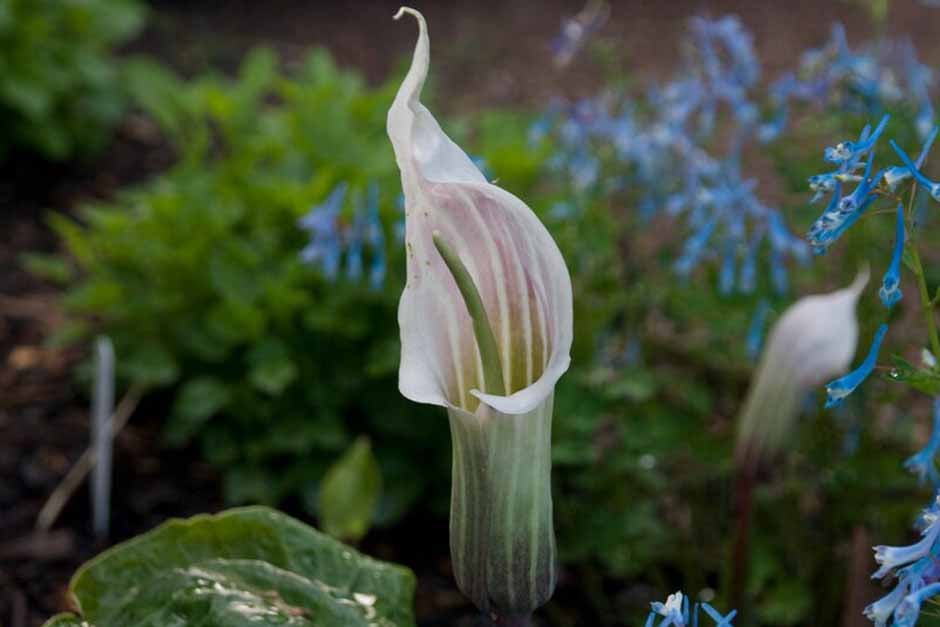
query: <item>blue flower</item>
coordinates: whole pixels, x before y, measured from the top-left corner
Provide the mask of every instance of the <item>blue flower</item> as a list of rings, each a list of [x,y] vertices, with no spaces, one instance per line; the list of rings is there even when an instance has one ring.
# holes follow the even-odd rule
[[[888,594],[877,601],[867,606],[864,610],[864,615],[875,624],[876,627],[885,627],[895,610],[906,595],[909,587],[908,582],[902,581]]]
[[[874,182],[881,178],[881,172],[872,177],[871,172],[874,160],[874,152],[870,153],[863,177],[854,191],[840,200],[839,211],[843,214],[848,214],[853,212],[864,203]]]
[[[719,274],[719,292],[726,295],[731,293],[734,287],[735,280],[736,260],[736,247],[734,241],[730,238],[725,241],[721,266]]]
[[[888,328],[887,324],[882,324],[876,332],[869,352],[865,359],[860,366],[848,374],[826,385],[827,397],[826,408],[830,408],[841,404],[845,398],[855,390],[871,373],[874,369],[881,345]]]
[[[738,288],[743,293],[753,293],[756,287],[757,261],[757,257],[764,234],[759,232],[754,235],[744,255],[739,274]]]
[[[809,203],[814,203],[824,195],[835,190],[836,186],[839,182],[860,182],[863,176],[845,172],[837,171],[824,173],[811,176],[808,180],[810,189],[816,193],[811,199]]]
[[[900,148],[896,142],[892,139],[889,143],[901,159],[904,164],[917,180],[920,183],[926,187],[931,197],[940,202],[940,182],[935,182],[924,176],[916,164],[912,162],[909,156]]]
[[[940,595],[940,583],[933,583],[923,587],[918,590],[907,595],[898,606],[894,613],[894,620],[893,625],[896,627],[913,627],[916,623],[919,615],[920,607],[923,601],[930,597]]]
[[[379,189],[377,184],[371,183],[368,189],[365,212],[366,216],[363,228],[363,239],[370,248],[372,257],[369,275],[369,281],[373,290],[378,290],[383,286],[387,270],[385,236],[379,212]]]
[[[654,616],[657,614],[664,617],[664,620],[660,623],[659,627],[669,627],[673,625],[677,627],[686,627],[689,623],[689,606],[688,597],[684,595],[681,591],[677,592],[668,596],[666,603],[656,602],[651,602],[651,609]]]
[[[760,350],[763,343],[764,333],[767,318],[770,312],[770,308],[768,302],[764,299],[759,301],[752,318],[747,337],[747,351],[748,355],[752,361],[756,361],[760,354]]]
[[[879,291],[879,296],[886,307],[892,307],[903,297],[899,286],[900,280],[900,265],[904,248],[905,232],[904,209],[900,203],[897,208],[896,231],[896,239],[891,262],[887,271],[884,276],[882,286]]]
[[[935,520],[925,531],[921,540],[913,545],[905,546],[889,546],[881,545],[874,547],[875,560],[879,565],[879,569],[871,577],[875,579],[881,579],[893,571],[908,564],[914,563],[929,555],[935,544],[940,527]]]
[[[342,235],[339,229],[338,219],[345,197],[348,185],[344,182],[337,185],[324,202],[320,205],[314,207],[298,221],[298,225],[303,229],[309,232],[311,239],[310,243],[301,251],[300,255],[303,261],[309,264],[318,265],[328,280],[335,280],[338,275],[342,250]]]
[[[723,616],[708,603],[701,603],[701,607],[715,623],[717,627],[732,627],[732,621],[735,617],[737,613],[737,610],[733,610],[724,616]]]
[[[818,255],[826,252],[830,246],[862,216],[868,208],[880,196],[872,194],[860,198],[861,193],[867,193],[871,186],[871,182],[867,177],[859,185],[850,197],[841,198],[841,184],[837,183],[836,190],[832,200],[823,213],[812,226],[808,234],[808,239],[814,253]]]
[[[910,167],[903,166],[893,166],[885,170],[883,176],[883,181],[890,191],[894,192],[900,183],[908,179],[912,176]],[[927,135],[919,155],[914,164],[918,169],[921,168],[930,150],[940,128],[934,127]]]
[[[925,447],[919,452],[907,459],[904,463],[904,467],[917,475],[922,485],[928,478],[935,487],[940,487],[940,478],[936,468],[935,459],[940,447],[940,396],[934,399],[933,412],[933,423],[931,435]]]
[[[704,610],[710,619],[715,622],[716,627],[733,627],[733,620],[737,614],[737,610],[733,610],[724,616],[708,603],[696,603],[690,616],[688,598],[680,591],[670,595],[665,603],[655,602],[651,603],[651,610],[645,623],[645,627],[655,627],[657,616],[663,618],[657,627],[698,627],[699,609]]]
[[[860,156],[872,149],[883,131],[890,117],[891,116],[885,114],[874,131],[867,139],[860,138],[858,142],[847,140],[825,150],[825,160],[837,164],[842,164]]]
[[[688,276],[699,261],[704,252],[707,243],[715,229],[716,223],[716,219],[711,219],[705,223],[686,241],[682,255],[675,261],[675,270],[681,276]]]

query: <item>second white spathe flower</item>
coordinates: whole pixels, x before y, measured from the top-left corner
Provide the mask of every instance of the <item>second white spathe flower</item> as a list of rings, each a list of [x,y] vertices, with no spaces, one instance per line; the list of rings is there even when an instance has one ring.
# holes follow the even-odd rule
[[[830,379],[847,371],[855,354],[859,335],[856,307],[860,295],[869,280],[868,269],[858,275],[850,286],[830,293],[808,296],[800,299],[786,310],[771,330],[743,407],[739,424],[737,455],[740,461],[745,457],[752,461],[761,455],[774,453],[782,444],[799,412],[799,405],[808,391]]]

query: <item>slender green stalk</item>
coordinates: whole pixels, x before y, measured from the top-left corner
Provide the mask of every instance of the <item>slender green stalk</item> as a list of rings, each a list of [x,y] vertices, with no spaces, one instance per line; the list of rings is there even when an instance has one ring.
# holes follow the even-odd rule
[[[917,278],[918,286],[921,302],[928,328],[931,348],[934,355],[940,355],[940,337],[938,333],[933,313],[933,304],[929,296],[927,285],[922,264],[916,243],[912,242],[911,249],[911,260],[914,267],[914,272]]]
[[[511,392],[505,389],[497,343],[479,292],[469,272],[456,253],[447,243],[438,231],[433,231],[432,236],[433,242],[453,277],[466,305],[473,324],[474,333],[480,353],[483,366],[485,392],[491,394],[507,394]]]
[[[935,356],[940,357],[940,338],[933,313],[934,304],[930,297],[923,266],[917,244],[918,238],[915,231],[912,227],[911,234],[908,240],[910,245],[910,259],[917,282],[921,304],[927,325],[932,352]],[[912,217],[914,201],[918,187],[916,181],[912,187],[908,208],[908,216]]]

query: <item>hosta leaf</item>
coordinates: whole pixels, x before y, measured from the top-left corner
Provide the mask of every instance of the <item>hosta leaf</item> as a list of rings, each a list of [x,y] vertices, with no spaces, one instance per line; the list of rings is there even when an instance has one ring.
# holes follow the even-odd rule
[[[70,593],[82,616],[60,615],[50,620],[45,627],[129,627],[137,625],[224,627],[279,625],[342,627],[368,626],[385,627],[414,625],[412,602],[415,584],[413,573],[403,567],[371,559],[304,524],[277,511],[262,507],[233,509],[216,515],[200,515],[187,520],[171,520],[150,532],[112,548],[83,566],[71,581]]]

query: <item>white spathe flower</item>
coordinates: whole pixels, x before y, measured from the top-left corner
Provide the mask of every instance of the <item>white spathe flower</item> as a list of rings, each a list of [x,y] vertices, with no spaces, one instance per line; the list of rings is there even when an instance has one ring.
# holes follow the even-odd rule
[[[401,173],[406,215],[407,282],[400,301],[399,315],[402,349],[399,376],[400,392],[409,399],[487,416],[490,409],[514,415],[533,411],[550,396],[558,379],[569,367],[573,328],[572,291],[569,274],[561,254],[547,230],[528,206],[514,195],[488,182],[464,151],[451,140],[419,100],[429,67],[429,42],[425,20],[416,10],[402,7],[396,18],[408,12],[418,20],[420,31],[411,66],[389,111],[387,128]],[[431,239],[435,231],[454,250],[468,270],[481,297],[497,343],[503,381],[502,390],[484,390],[483,369],[468,310],[453,277]]]
[[[564,260],[551,236],[529,207],[514,195],[488,182],[471,160],[444,132],[419,99],[429,68],[429,41],[424,18],[415,10],[403,7],[395,18],[407,13],[418,19],[419,33],[412,64],[388,113],[388,131],[400,170],[405,200],[407,279],[398,310],[402,349],[399,376],[400,392],[410,400],[447,407],[452,432],[453,458],[450,534],[452,564],[459,588],[485,613],[506,617],[525,617],[550,598],[556,583],[556,555],[551,494],[551,427],[554,385],[569,366],[573,331],[572,286]]]
[[[856,278],[850,286],[830,293],[804,297],[788,308],[771,330],[742,410],[738,438],[738,455],[752,456],[763,452],[772,453],[779,448],[797,415],[802,397],[814,387],[848,370],[856,350],[859,332],[856,311],[858,299],[870,276],[866,268]]]

